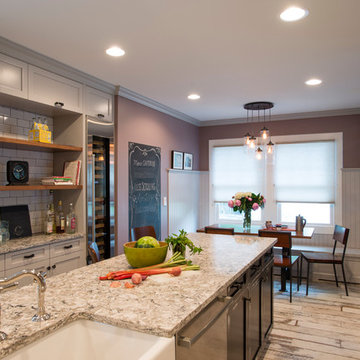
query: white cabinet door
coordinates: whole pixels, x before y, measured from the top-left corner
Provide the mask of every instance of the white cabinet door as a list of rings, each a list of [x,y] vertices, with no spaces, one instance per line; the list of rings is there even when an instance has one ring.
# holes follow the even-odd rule
[[[44,272],[49,273],[49,259],[47,258],[46,260],[35,262],[29,265],[16,267],[11,269],[6,269],[5,272],[5,277],[9,277],[23,270],[34,270],[37,272]],[[34,280],[30,277],[26,277],[26,278],[19,280],[19,286],[29,285],[29,284],[33,283]],[[35,292],[33,296],[36,296]]]
[[[45,261],[48,265],[49,261],[49,245],[45,245],[43,246],[29,248],[24,250],[16,251],[5,254],[5,272],[18,267],[22,269],[27,269],[32,268],[33,264],[37,263],[41,261]]]
[[[80,113],[82,112],[82,84],[76,82],[33,66],[29,65],[29,99],[38,102],[58,107]]]
[[[83,265],[81,259],[82,261],[81,251],[77,251],[67,255],[61,256],[51,259],[50,263],[51,269],[50,275],[52,276],[56,275],[76,269],[82,266]]]
[[[108,122],[113,122],[113,95],[109,94],[103,92],[90,87],[86,87],[85,100],[85,105],[86,103],[85,110],[86,114],[92,117]]]
[[[27,83],[27,64],[18,60],[12,58],[2,54],[0,54],[0,91],[7,94],[24,98],[27,98],[28,94]]]

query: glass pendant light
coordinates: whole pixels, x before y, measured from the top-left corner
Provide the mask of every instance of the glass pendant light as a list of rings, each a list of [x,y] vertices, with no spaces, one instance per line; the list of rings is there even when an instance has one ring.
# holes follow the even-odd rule
[[[249,146],[250,145],[250,141],[251,135],[248,131],[244,136],[244,141],[245,145]]]
[[[260,160],[262,159],[262,155],[263,151],[260,147],[258,147],[255,152],[256,153],[256,157],[259,161]]]
[[[255,149],[256,145],[256,139],[257,141],[256,137],[252,136],[251,136],[249,140],[249,144],[248,145],[250,149]]]
[[[248,146],[249,148],[250,144],[250,138],[252,137],[250,133],[248,131],[244,136],[244,144]],[[249,118],[249,110],[247,110],[247,113],[246,124],[248,124]]]
[[[271,155],[274,153],[274,143],[272,143],[271,139],[267,145],[267,153]]]
[[[269,129],[264,126],[261,130],[260,133],[262,139],[265,140],[268,138],[270,133],[269,134]]]

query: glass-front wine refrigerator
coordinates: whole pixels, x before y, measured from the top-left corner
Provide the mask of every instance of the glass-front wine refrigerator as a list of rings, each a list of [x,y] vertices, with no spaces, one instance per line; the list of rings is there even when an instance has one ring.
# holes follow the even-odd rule
[[[88,244],[93,248],[97,246],[99,259],[100,260],[115,256],[115,237],[114,233],[115,227],[114,204],[114,128],[113,123],[104,122],[87,118],[88,137],[87,160],[87,207],[88,229]]]

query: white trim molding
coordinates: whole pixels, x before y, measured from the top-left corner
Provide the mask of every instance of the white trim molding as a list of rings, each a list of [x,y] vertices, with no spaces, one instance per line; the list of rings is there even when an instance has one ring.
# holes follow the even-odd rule
[[[347,109],[338,109],[322,111],[304,112],[299,113],[281,114],[271,116],[271,121],[296,120],[306,119],[311,118],[318,118],[335,116],[358,115],[360,114],[360,108],[351,108]],[[210,126],[227,125],[240,124],[247,123],[249,119],[245,118],[220,119],[212,120],[200,121],[200,127]],[[254,123],[258,122],[257,119],[254,119]]]
[[[139,94],[133,91],[128,89],[121,86],[116,86],[116,95],[118,95],[156,110],[179,119],[197,126],[201,125],[200,121],[181,112],[171,108],[156,101],[145,96]]]

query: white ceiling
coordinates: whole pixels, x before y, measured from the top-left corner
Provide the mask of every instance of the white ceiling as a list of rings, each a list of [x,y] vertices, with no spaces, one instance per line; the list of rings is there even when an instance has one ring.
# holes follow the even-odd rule
[[[35,0],[0,0],[0,35],[6,38],[115,85],[124,87],[201,121],[245,117],[243,104],[250,101],[265,100],[274,102],[273,115],[289,114],[330,110],[360,108],[360,0],[299,0],[295,3],[308,9],[310,15],[297,23],[285,23],[279,20],[279,13],[294,2],[283,0]],[[105,54],[105,49],[115,44],[127,51],[123,58],[111,58]],[[316,76],[324,80],[321,86],[310,88],[303,83],[306,79]],[[188,101],[187,94],[197,91],[202,97],[197,101]]]

